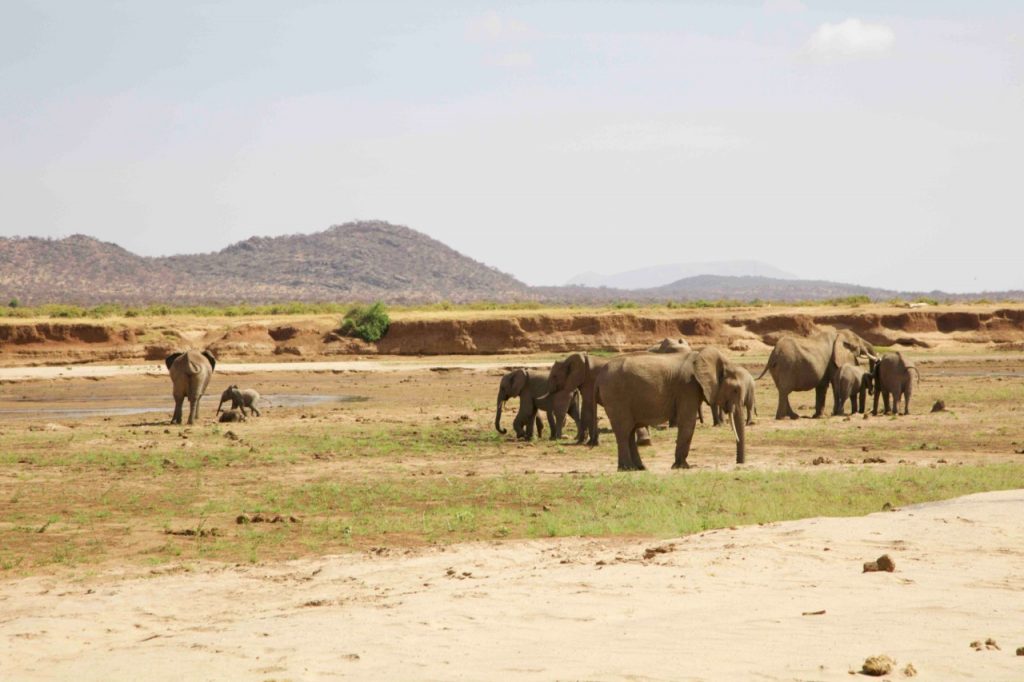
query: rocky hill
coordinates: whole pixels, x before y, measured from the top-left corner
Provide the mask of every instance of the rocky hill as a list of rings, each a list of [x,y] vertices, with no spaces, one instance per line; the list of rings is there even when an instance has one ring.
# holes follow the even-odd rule
[[[791,302],[860,296],[882,301],[894,298],[910,299],[923,295],[942,300],[977,299],[979,295],[950,295],[940,292],[903,292],[830,282],[751,276],[698,275],[653,288],[637,289],[579,286],[529,287],[512,276],[480,263],[417,231],[382,221],[340,224],[318,233],[265,238],[253,237],[213,253],[152,258],[135,255],[117,245],[79,234],[59,240],[32,238],[0,238],[0,304],[16,298],[21,304],[68,303],[80,304],[119,303],[129,304],[262,303],[293,301],[349,302],[379,300],[394,303],[539,301],[554,304],[581,303],[605,304],[620,301],[655,302],[733,299]],[[993,300],[1023,300],[1024,292],[997,292],[980,295]]]
[[[438,241],[409,228],[376,221],[341,224],[322,232],[269,238],[253,237],[214,253],[156,258],[139,257],[117,246],[80,235],[58,240],[30,238],[0,239],[0,297],[17,298],[23,305],[53,302],[87,304],[108,302],[135,303],[219,303],[292,301],[363,301],[379,299],[397,303],[485,300],[504,301],[531,298],[528,287],[511,276],[462,255]]]

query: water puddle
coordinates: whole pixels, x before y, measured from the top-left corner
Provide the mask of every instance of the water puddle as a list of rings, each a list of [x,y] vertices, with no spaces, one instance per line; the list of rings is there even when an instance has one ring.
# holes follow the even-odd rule
[[[9,401],[16,404],[20,403],[34,406],[28,407],[0,408],[0,416],[25,417],[60,417],[69,418],[129,415],[162,412],[169,413],[173,411],[173,400],[169,398],[161,401],[159,405],[153,403],[152,396],[138,397],[138,402],[148,404],[135,407],[54,407],[50,405],[71,401],[59,398],[49,399],[22,399]],[[270,394],[264,396],[258,406],[262,408],[287,407],[301,407],[350,402],[363,402],[369,400],[366,396],[328,394]],[[120,403],[133,402],[132,397],[103,397],[88,401],[75,400],[76,403],[101,402],[111,402],[115,400]],[[216,401],[218,397],[207,394],[202,403],[203,410]],[[224,407],[229,407],[230,403],[226,402]]]

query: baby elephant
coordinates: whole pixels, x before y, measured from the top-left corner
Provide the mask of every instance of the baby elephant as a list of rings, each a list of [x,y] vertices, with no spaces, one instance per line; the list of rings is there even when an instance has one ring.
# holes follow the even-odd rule
[[[245,408],[248,407],[251,412],[260,417],[260,412],[255,405],[261,398],[259,393],[253,389],[240,390],[237,385],[231,385],[222,393],[217,412],[219,415],[222,406],[224,402],[231,400],[231,408],[240,410],[243,416],[245,416]]]
[[[866,396],[874,393],[874,379],[871,372],[862,367],[849,363],[843,365],[841,369],[834,374],[832,387],[834,398],[834,406],[833,415],[840,416],[844,414],[846,400],[851,402],[851,414],[864,413],[866,406]]]
[[[223,411],[219,415],[218,422],[224,423],[229,422],[244,422],[246,419],[244,415],[241,411],[233,409]]]

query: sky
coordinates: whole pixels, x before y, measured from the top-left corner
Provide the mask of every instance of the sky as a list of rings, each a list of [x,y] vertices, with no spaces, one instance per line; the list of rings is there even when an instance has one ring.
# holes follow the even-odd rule
[[[609,273],[668,263],[755,259],[804,277],[903,290],[983,291],[1024,287],[1024,2],[881,0],[620,1],[468,2],[375,1],[101,2],[4,0],[0,14],[0,236],[91,235],[145,255],[210,252],[254,235],[309,233],[352,220],[379,219],[409,226],[530,284],[560,284],[585,270]]]

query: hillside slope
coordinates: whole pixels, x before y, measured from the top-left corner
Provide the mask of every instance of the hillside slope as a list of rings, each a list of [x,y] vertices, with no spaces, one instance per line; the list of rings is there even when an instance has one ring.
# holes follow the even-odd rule
[[[409,228],[376,221],[341,224],[322,232],[269,238],[253,237],[214,253],[153,258],[138,256],[118,246],[81,235],[56,240],[33,238],[0,238],[0,297],[17,298],[21,304],[58,303],[92,304],[112,302],[127,303],[258,303],[296,300],[317,301],[364,301],[380,299],[396,303],[487,300],[503,301],[531,298],[528,287],[509,275],[471,259],[432,238]]]

